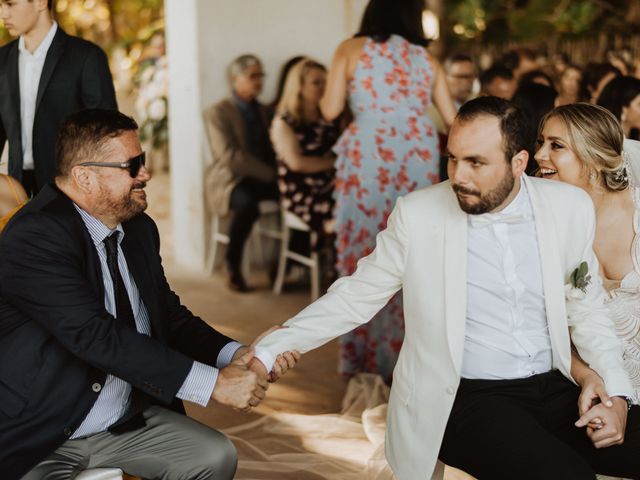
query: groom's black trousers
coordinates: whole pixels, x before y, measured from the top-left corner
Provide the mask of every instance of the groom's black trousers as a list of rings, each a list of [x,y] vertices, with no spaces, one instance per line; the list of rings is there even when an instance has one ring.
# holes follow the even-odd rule
[[[594,480],[597,473],[640,480],[640,407],[635,406],[629,411],[624,444],[598,449],[594,447],[584,428],[576,428],[574,422],[579,418],[577,402],[581,390],[556,370],[524,379],[508,380],[472,380],[462,379],[447,425],[439,456],[444,463],[463,470],[481,480]]]

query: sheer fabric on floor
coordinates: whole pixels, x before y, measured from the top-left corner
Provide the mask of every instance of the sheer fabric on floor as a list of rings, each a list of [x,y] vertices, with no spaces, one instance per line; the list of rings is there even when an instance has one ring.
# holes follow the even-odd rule
[[[394,480],[393,475],[384,457],[384,437],[389,389],[377,374],[360,374],[353,377],[349,383],[344,399],[341,413],[320,415],[295,414],[272,411],[256,421],[230,428],[223,431],[236,445],[239,455],[238,468],[235,479],[240,480],[263,480],[276,478],[286,480]],[[448,467],[445,472],[445,480],[472,480],[469,476]]]

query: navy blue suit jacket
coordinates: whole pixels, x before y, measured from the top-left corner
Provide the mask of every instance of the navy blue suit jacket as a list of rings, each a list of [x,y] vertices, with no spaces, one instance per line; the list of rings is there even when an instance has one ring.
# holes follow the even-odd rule
[[[70,199],[52,185],[47,185],[37,196],[17,213],[0,236],[0,461],[3,479],[17,479],[64,442],[80,424],[91,409],[99,394],[92,389],[94,382],[103,385],[108,372],[123,379],[133,386],[134,395],[141,394],[150,402],[182,408],[175,396],[189,372],[194,359],[214,366],[220,351],[231,339],[219,333],[189,311],[167,284],[159,253],[159,237],[155,222],[144,213],[123,224],[125,233],[121,246],[130,270],[149,314],[152,331],[151,336],[142,335],[123,322],[119,322],[105,310],[103,280],[98,256],[88,231]]]

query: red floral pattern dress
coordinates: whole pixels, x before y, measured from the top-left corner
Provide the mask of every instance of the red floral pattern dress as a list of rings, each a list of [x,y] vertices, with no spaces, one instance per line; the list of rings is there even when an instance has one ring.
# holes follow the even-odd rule
[[[375,248],[375,235],[384,228],[397,198],[417,189],[439,182],[438,145],[437,133],[427,112],[431,99],[432,70],[425,48],[410,43],[400,36],[393,35],[385,42],[367,40],[349,87],[349,103],[355,118],[333,148],[337,155],[335,197],[337,270],[340,277],[354,272],[357,260],[367,255]],[[369,323],[340,338],[340,373],[350,375],[360,372],[378,372],[389,383],[404,337],[403,310],[400,291]]]

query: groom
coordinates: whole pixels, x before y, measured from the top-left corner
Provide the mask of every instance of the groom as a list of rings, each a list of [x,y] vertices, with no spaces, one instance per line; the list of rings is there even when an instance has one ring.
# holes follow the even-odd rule
[[[527,160],[527,120],[512,103],[495,97],[482,97],[463,104],[451,129],[448,145],[450,181],[409,194],[398,201],[385,230],[378,235],[375,252],[360,261],[354,275],[337,280],[328,293],[259,343],[274,355],[286,350],[308,351],[368,321],[398,289],[403,289],[406,336],[395,370],[389,404],[386,456],[398,480],[412,480],[442,477],[442,461],[482,479],[595,479],[595,472],[640,479],[640,427],[638,407],[626,407],[633,390],[623,367],[622,350],[604,306],[597,260],[592,250],[595,217],[590,198],[576,187],[524,176]],[[595,405],[577,424],[580,389],[571,378],[571,344],[579,354],[603,379],[612,404]],[[571,290],[571,273],[584,261],[592,278],[582,277],[584,290]],[[580,428],[596,417],[604,419],[601,429]]]

